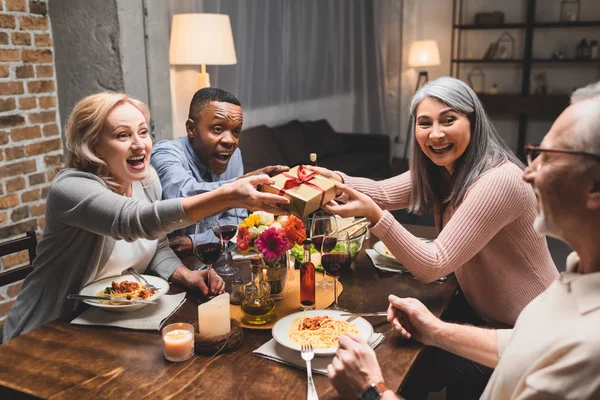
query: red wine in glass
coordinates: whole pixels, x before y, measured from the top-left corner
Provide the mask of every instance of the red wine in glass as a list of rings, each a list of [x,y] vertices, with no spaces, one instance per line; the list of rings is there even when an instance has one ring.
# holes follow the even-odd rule
[[[322,237],[324,236],[317,236],[312,238],[312,240],[314,244],[315,249],[318,251],[325,253],[332,251],[335,247],[337,243],[337,238],[330,236]]]
[[[351,262],[351,256],[347,253],[329,253],[322,255],[321,262],[326,272],[331,276],[335,278],[339,278],[342,269],[349,269]]]
[[[197,258],[203,263],[211,267],[220,257],[222,249],[222,243],[206,243],[200,244],[196,246],[195,251]]]
[[[220,226],[214,226],[213,229],[215,236],[220,237],[222,242],[226,243],[234,237],[237,231],[237,226],[235,225],[222,225]]]

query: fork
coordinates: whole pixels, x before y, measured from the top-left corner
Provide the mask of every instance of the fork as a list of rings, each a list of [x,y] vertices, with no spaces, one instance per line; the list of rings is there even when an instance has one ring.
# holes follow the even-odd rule
[[[308,383],[307,392],[307,400],[318,400],[319,398],[313,381],[311,365],[311,361],[314,357],[314,352],[310,343],[303,343],[301,346],[301,355],[302,359],[306,361],[307,371],[307,379]]]
[[[145,285],[147,289],[155,291],[158,291],[159,289],[150,283],[140,274],[132,267],[131,267],[126,270],[130,273],[130,274],[134,276],[139,282]]]

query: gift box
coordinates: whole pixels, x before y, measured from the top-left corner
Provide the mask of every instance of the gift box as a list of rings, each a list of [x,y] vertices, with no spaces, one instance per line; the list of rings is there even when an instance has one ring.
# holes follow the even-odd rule
[[[287,171],[271,178],[276,181],[270,185],[263,185],[263,191],[269,193],[280,194],[290,199],[290,204],[281,204],[282,208],[302,219],[336,197],[335,181],[308,170],[302,166],[291,168],[288,172]]]

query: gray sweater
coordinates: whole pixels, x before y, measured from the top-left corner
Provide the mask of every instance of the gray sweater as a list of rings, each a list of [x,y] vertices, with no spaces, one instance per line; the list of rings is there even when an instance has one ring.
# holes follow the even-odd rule
[[[16,302],[10,311],[4,326],[3,341],[8,340],[58,318],[71,318],[81,309],[81,302],[66,299],[69,293],[78,293],[87,278],[96,275],[97,271],[108,261],[116,241],[121,239],[131,242],[141,238],[158,241],[157,250],[148,267],[147,272],[168,279],[181,262],[169,247],[166,234],[191,224],[182,207],[181,199],[160,200],[162,192],[155,171],[151,170],[149,182],[142,182],[153,204],[141,204],[136,200],[114,193],[97,175],[73,169],[63,169],[55,178],[50,189],[46,205],[45,225],[42,238],[37,249],[38,255],[33,264],[33,272],[25,279]]]

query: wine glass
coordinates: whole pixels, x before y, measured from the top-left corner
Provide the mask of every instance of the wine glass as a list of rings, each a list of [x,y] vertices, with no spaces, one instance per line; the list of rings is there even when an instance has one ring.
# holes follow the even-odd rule
[[[215,262],[220,258],[222,250],[223,244],[220,236],[216,236],[212,230],[212,218],[208,218],[197,222],[193,239],[193,251],[195,256],[210,270]],[[208,284],[209,289],[211,288],[210,273],[208,275],[209,279]]]
[[[235,209],[231,209],[216,215],[212,218],[212,230],[216,237],[219,237],[223,245],[223,250],[225,258],[224,265],[218,267],[214,270],[221,276],[232,276],[238,273],[239,269],[231,264],[231,255],[228,249],[228,243],[236,234],[239,221],[236,210]]]
[[[335,233],[337,242],[335,246],[328,251],[322,252],[321,262],[326,272],[334,278],[334,304],[327,309],[343,311],[348,311],[338,305],[337,286],[338,280],[342,270],[346,270],[349,269],[351,262],[351,250],[349,236],[347,232]]]
[[[324,214],[315,214],[311,222],[311,239],[316,250],[322,255],[325,251],[330,251],[336,246],[336,238],[333,234],[337,230],[337,226],[335,216]],[[325,271],[323,271],[323,279],[316,283],[316,287],[320,289],[328,289],[331,285],[325,278]]]

